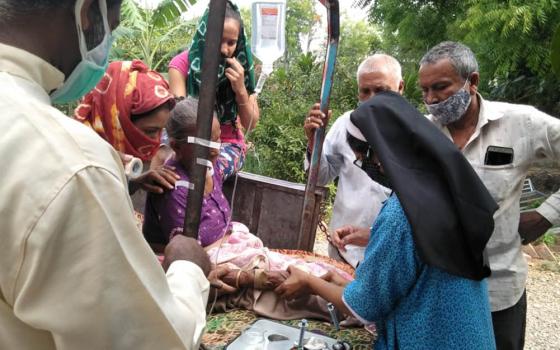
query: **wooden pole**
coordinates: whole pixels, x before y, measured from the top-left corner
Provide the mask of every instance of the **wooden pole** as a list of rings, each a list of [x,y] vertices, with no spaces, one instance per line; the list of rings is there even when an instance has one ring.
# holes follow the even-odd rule
[[[313,224],[313,214],[316,203],[316,196],[315,192],[317,180],[325,133],[326,123],[323,126],[315,130],[313,147],[309,169],[304,200],[298,245],[298,247],[312,247],[315,237],[315,232],[316,228]],[[327,8],[328,22],[328,44],[323,73],[323,77],[321,93],[320,108],[324,115],[328,116],[328,111],[333,83],[340,32],[340,27],[339,4],[338,0],[319,0]]]
[[[197,139],[210,140],[211,136],[212,122],[214,111],[219,62],[221,55],[220,49],[223,30],[226,6],[227,0],[210,0],[208,19],[205,36],[205,47],[203,55],[200,92],[199,97],[197,125]],[[196,144],[194,148],[195,155],[191,168],[190,181],[193,185],[193,189],[189,189],[183,230],[183,234],[189,237],[198,238],[198,233],[206,176],[207,167],[197,163],[197,159],[208,159],[209,149],[202,145]]]

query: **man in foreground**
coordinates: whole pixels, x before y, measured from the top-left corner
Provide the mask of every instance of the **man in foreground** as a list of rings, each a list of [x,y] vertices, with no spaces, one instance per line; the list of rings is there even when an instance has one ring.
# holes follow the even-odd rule
[[[125,176],[118,154],[90,129],[67,117],[51,106],[51,101],[61,103],[76,100],[95,86],[104,73],[111,42],[111,30],[118,25],[121,0],[0,0],[0,129],[5,131],[0,141],[0,158],[3,162],[0,192],[0,266],[0,349],[196,349],[205,324],[205,309],[209,285],[205,277],[210,268],[208,257],[196,241],[181,236],[174,239],[166,249],[165,274],[135,224]]]

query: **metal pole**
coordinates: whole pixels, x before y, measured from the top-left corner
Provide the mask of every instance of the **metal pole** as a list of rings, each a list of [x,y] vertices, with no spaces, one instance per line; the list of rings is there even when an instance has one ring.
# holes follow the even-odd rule
[[[197,121],[197,138],[206,140],[210,140],[211,136],[212,121],[214,110],[216,94],[216,90],[219,62],[221,55],[220,50],[226,7],[226,0],[210,0],[207,28],[205,35],[205,46],[203,57]],[[196,158],[208,159],[209,149],[196,143],[194,149],[195,154],[191,168],[190,181],[194,186],[194,189],[189,189],[183,231],[183,235],[197,239],[198,233],[207,168],[203,165],[197,164]]]
[[[309,247],[311,246],[315,237],[314,227],[312,218],[316,202],[315,192],[318,175],[319,167],[322,151],[326,125],[315,130],[314,143],[311,158],[304,200],[298,247],[304,246]],[[339,3],[338,0],[319,0],[327,8],[328,24],[328,44],[323,73],[323,77],[320,104],[320,110],[328,117],[328,111],[338,48],[340,28]]]

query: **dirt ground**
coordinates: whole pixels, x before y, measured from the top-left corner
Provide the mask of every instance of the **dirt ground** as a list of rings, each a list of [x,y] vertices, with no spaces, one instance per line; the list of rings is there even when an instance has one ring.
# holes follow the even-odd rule
[[[536,260],[530,262],[527,286],[528,307],[527,316],[526,343],[525,349],[531,350],[560,349],[560,265],[548,262]]]

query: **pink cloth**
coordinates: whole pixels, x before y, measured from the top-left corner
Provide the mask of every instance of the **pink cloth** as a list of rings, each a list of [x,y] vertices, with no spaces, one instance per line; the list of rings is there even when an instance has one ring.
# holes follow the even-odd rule
[[[170,62],[168,66],[168,68],[173,68],[177,70],[182,73],[187,78],[189,67],[188,51],[183,51],[183,52],[175,56]]]
[[[229,264],[236,268],[251,269],[255,267],[263,268],[269,271],[286,271],[291,264],[302,270],[310,273],[318,277],[322,276],[331,270],[336,271],[348,280],[353,280],[352,276],[345,272],[330,265],[317,261],[310,262],[298,257],[291,256],[272,251],[265,247],[260,239],[249,232],[248,228],[242,224],[234,222],[231,235],[224,239],[220,247],[214,247],[207,252],[212,263],[217,265],[222,264]]]
[[[246,146],[244,136],[239,125],[236,129],[230,124],[221,124],[220,126],[221,130],[221,134],[220,138],[222,143],[231,143],[238,144],[242,145],[243,152],[247,151],[246,150]]]

